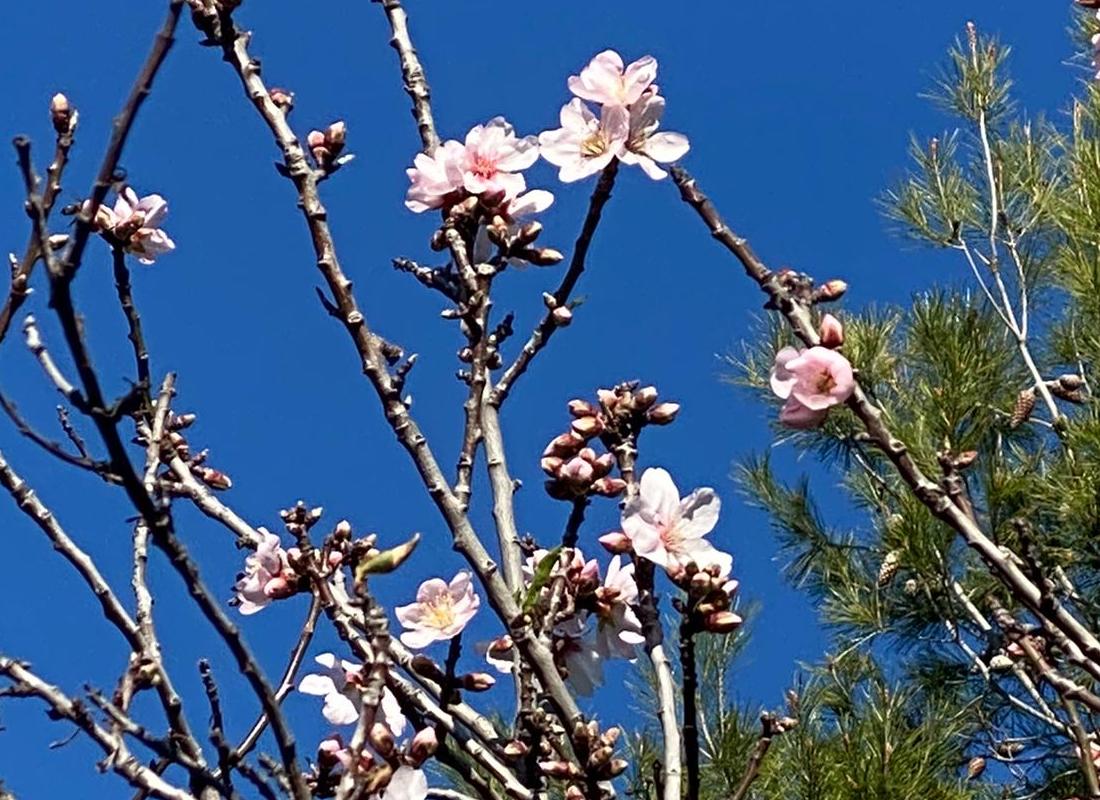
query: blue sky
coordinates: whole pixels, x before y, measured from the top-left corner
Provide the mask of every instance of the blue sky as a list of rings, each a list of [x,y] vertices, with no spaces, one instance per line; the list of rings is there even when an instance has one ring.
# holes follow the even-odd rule
[[[1059,119],[1084,71],[1067,34],[1068,4],[941,0],[912,3],[553,3],[504,10],[494,2],[408,3],[411,26],[434,92],[436,118],[443,137],[460,138],[470,126],[502,113],[524,134],[556,126],[558,107],[569,99],[564,81],[598,51],[612,46],[631,59],[650,52],[659,59],[666,128],[687,133],[693,146],[684,163],[766,261],[850,282],[849,305],[904,301],[920,286],[961,277],[956,263],[893,239],[872,199],[901,174],[909,132],[932,136],[951,124],[921,98],[947,45],[969,18],[1015,47],[1011,67],[1021,105]],[[421,530],[427,539],[408,570],[377,588],[385,602],[406,602],[423,576],[459,569],[444,528],[384,421],[343,332],[321,309],[312,290],[319,281],[290,186],[271,168],[277,153],[231,72],[186,23],[122,160],[137,190],[166,195],[177,252],[133,275],[156,370],[179,372],[178,409],[199,413],[191,440],[236,481],[226,499],[252,522],[278,528],[277,510],[302,498],[392,542]],[[713,485],[726,503],[715,541],[734,554],[745,597],[761,605],[751,645],[737,671],[742,699],[777,704],[799,661],[818,658],[827,641],[806,598],[783,584],[766,518],[745,506],[727,477],[733,461],[768,447],[767,409],[721,383],[721,359],[745,336],[762,300],[666,183],[625,169],[608,206],[579,291],[588,300],[522,383],[504,412],[510,466],[526,486],[519,495],[519,526],[549,541],[559,534],[568,510],[543,495],[537,455],[566,422],[565,402],[620,380],[638,377],[684,405],[678,422],[644,437],[642,463],[669,467],[683,489]],[[300,133],[342,117],[356,161],[323,187],[343,263],[374,328],[422,356],[410,382],[415,412],[443,463],[453,464],[460,436],[462,387],[453,379],[458,332],[438,317],[439,299],[388,266],[395,255],[430,260],[431,221],[404,210],[405,168],[419,146],[381,12],[372,2],[339,2],[292,14],[285,4],[252,2],[239,12],[270,84],[290,87],[298,96],[292,121]],[[0,37],[0,128],[6,138],[27,132],[44,160],[49,149],[48,97],[62,89],[81,111],[81,127],[63,198],[68,203],[86,193],[116,113],[161,19],[164,3],[131,2],[106,14],[99,4],[45,0],[11,4]],[[32,525],[0,497],[0,515],[6,580],[0,612],[0,651],[32,661],[49,678],[76,692],[85,680],[109,689],[123,666],[121,642]],[[118,493],[41,455],[0,422],[0,447],[123,592],[127,588],[128,508]],[[47,721],[33,702],[0,704],[0,776],[22,797],[129,796],[114,778],[97,776],[86,744],[46,749],[68,731]],[[209,653],[225,682],[231,728],[243,732],[253,719],[226,652],[206,633],[174,577],[154,558],[157,621],[196,726],[206,718],[194,661]],[[116,392],[132,372],[104,249],[92,248],[76,287],[102,377]],[[51,436],[56,397],[44,383],[15,331],[0,349],[0,386]],[[241,559],[224,532],[181,506],[177,523],[211,584],[227,595]],[[560,186],[549,164],[529,171],[528,184],[554,190],[558,202],[545,216],[545,243],[570,251],[592,184]],[[298,597],[244,622],[246,633],[272,671],[279,670],[305,605]],[[556,269],[507,274],[496,308],[517,311],[517,331],[525,334],[541,311],[540,293],[558,282]],[[5,250],[21,248],[28,233],[15,166],[0,181],[0,242]],[[327,731],[314,698],[292,697],[287,703],[306,751]],[[581,545],[616,525],[615,505],[594,506]],[[60,340],[41,291],[26,306],[43,319],[47,342]],[[476,522],[488,532],[484,479],[475,486]],[[613,687],[599,705],[609,720],[625,698]],[[775,455],[791,477],[801,469],[781,448]],[[333,644],[326,631],[313,651]],[[826,493],[834,478],[818,474]]]

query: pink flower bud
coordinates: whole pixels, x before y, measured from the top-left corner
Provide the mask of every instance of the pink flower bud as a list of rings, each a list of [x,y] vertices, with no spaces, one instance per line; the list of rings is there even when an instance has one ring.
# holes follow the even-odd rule
[[[327,562],[329,566],[335,568],[343,561],[343,554],[337,551],[330,551],[327,557]]]
[[[825,314],[821,321],[819,331],[821,345],[828,348],[833,349],[840,347],[844,341],[843,325],[836,317],[831,314]]]
[[[284,114],[288,114],[293,109],[294,103],[294,93],[286,89],[280,88],[272,88],[269,93],[272,101]]]
[[[311,149],[325,146],[325,133],[316,129],[310,131],[307,136],[307,144]]]
[[[832,279],[823,284],[814,292],[813,299],[817,302],[828,302],[837,300],[847,292],[848,285],[845,281],[838,279]]]
[[[340,756],[344,750],[344,745],[339,735],[333,735],[332,737],[322,740],[318,746],[317,755],[318,765],[323,769],[330,770],[336,767],[340,762]]]
[[[560,435],[551,441],[543,453],[543,457],[554,456],[565,458],[574,456],[584,447],[585,441],[582,437],[571,431]]]
[[[596,477],[601,478],[607,475],[615,467],[615,458],[613,454],[609,453],[605,453],[597,458],[592,462]]]
[[[539,767],[542,772],[549,777],[560,779],[567,779],[574,776],[576,769],[570,762],[562,760],[557,760],[553,761],[545,761],[539,762]]]
[[[742,618],[737,614],[731,611],[724,610],[714,612],[708,615],[704,620],[703,624],[705,629],[710,632],[723,634],[732,632],[741,626],[742,622]]]
[[[263,593],[267,598],[275,600],[280,599],[284,599],[294,594],[296,590],[287,579],[281,575],[272,578],[265,583],[263,587]]]
[[[462,687],[468,691],[477,692],[481,692],[486,691],[494,686],[496,682],[495,678],[487,673],[479,672],[465,674],[461,679]]]
[[[578,418],[596,415],[599,409],[594,408],[592,404],[587,401],[580,399],[574,399],[568,402],[568,410],[571,416]]]
[[[551,312],[552,318],[555,324],[560,327],[566,327],[571,323],[573,315],[571,310],[568,307],[562,306],[557,308],[556,308]]]
[[[604,547],[609,552],[613,554],[626,554],[632,552],[632,544],[630,539],[624,532],[611,532],[599,537],[598,540]]]
[[[637,390],[634,394],[634,399],[637,407],[641,410],[645,410],[654,404],[658,396],[658,391],[655,386],[647,386]]]
[[[594,465],[597,459],[597,455],[594,449],[590,447],[585,447],[578,453],[578,457],[581,458],[590,464]]]
[[[606,477],[596,480],[592,485],[592,491],[597,494],[607,497],[616,497],[622,493],[627,487],[626,481],[619,478]]]
[[[619,776],[627,769],[629,765],[627,761],[623,759],[613,759],[608,766],[606,771],[609,777],[613,778]]]
[[[570,784],[566,790],[564,796],[565,800],[585,800],[585,795],[583,790],[577,784]]]
[[[653,407],[648,413],[647,417],[650,423],[658,425],[663,425],[671,423],[676,417],[680,409],[679,403],[667,402]]]
[[[587,440],[599,435],[604,429],[604,424],[600,417],[596,416],[586,416],[574,420],[571,425],[572,431]]]
[[[346,144],[347,130],[346,122],[341,121],[337,121],[328,126],[325,132],[325,143],[334,154],[338,152]]]
[[[557,477],[559,471],[564,463],[562,458],[555,456],[544,456],[540,461],[540,466],[542,470],[552,477]]]
[[[525,743],[519,740],[512,740],[507,743],[503,749],[504,754],[510,758],[517,759],[526,755],[529,751],[529,746]]]
[[[51,99],[49,110],[52,124],[56,132],[60,134],[69,134],[74,126],[74,120],[75,114],[67,97],[61,93],[57,93]]]
[[[415,734],[410,744],[408,754],[415,766],[419,766],[436,752],[438,748],[438,738],[433,727],[426,727]]]
[[[597,396],[601,404],[609,410],[613,409],[617,405],[618,399],[617,394],[612,390],[602,388],[597,390]]]
[[[575,457],[565,462],[559,471],[558,476],[561,479],[577,486],[584,486],[591,482],[593,478],[593,468],[591,464],[580,457]]]
[[[349,521],[345,519],[339,521],[334,528],[334,537],[338,540],[350,540],[353,530]]]
[[[207,467],[200,466],[192,470],[195,475],[204,483],[211,488],[217,490],[226,490],[232,487],[232,482],[228,475],[218,470]]]

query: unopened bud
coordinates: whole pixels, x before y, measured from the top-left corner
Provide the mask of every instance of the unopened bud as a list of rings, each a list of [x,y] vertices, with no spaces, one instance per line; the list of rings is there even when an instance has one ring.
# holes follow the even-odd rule
[[[344,748],[344,744],[338,735],[335,735],[322,741],[318,746],[317,755],[318,766],[325,770],[330,770],[336,767],[339,763],[339,754]]]
[[[348,520],[344,519],[338,522],[333,530],[334,536],[337,540],[350,540],[353,532],[351,524]]]
[[[512,740],[507,743],[503,749],[504,754],[510,758],[517,759],[526,755],[529,751],[529,746],[525,743],[519,740]]]
[[[228,475],[218,470],[208,467],[200,466],[192,468],[192,472],[204,483],[211,488],[217,490],[226,490],[232,487],[232,482]]]
[[[182,430],[188,428],[196,421],[197,417],[195,413],[185,413],[183,414],[174,414],[170,416],[167,425],[168,429],[174,431]]]
[[[380,552],[360,562],[355,571],[356,582],[361,581],[368,575],[390,573],[402,565],[414,551],[420,540],[420,533],[415,533],[410,539],[401,545]]]
[[[578,418],[573,420],[571,427],[573,432],[587,440],[599,435],[604,429],[604,424],[601,418],[593,415]]]
[[[680,404],[671,402],[665,402],[654,407],[647,413],[647,419],[651,424],[662,425],[671,423],[676,417],[680,409]]]
[[[74,126],[75,117],[75,113],[67,97],[61,93],[57,93],[51,99],[49,108],[52,124],[55,130],[59,134],[69,134]]]
[[[637,390],[634,394],[634,400],[637,408],[644,411],[654,404],[658,396],[658,389],[654,386],[647,386]]]
[[[346,144],[347,132],[347,127],[345,121],[338,121],[329,125],[325,132],[325,142],[335,155]]]
[[[619,495],[626,489],[627,485],[626,481],[618,478],[605,477],[597,480],[592,484],[592,491],[597,494],[607,497],[615,497]]]
[[[542,224],[535,219],[526,223],[520,227],[516,234],[516,244],[520,246],[525,247],[529,245],[536,240],[541,233],[543,228]]]
[[[630,538],[623,532],[611,532],[599,537],[598,540],[607,551],[613,554],[624,554],[632,552],[632,543]]]
[[[553,477],[557,477],[558,473],[564,462],[562,458],[554,456],[544,456],[540,461],[540,468],[549,475]]]
[[[560,306],[552,310],[552,318],[555,324],[560,327],[566,327],[571,323],[573,316],[572,312],[568,307]]]
[[[487,673],[481,672],[467,673],[461,677],[461,684],[464,689],[474,692],[481,692],[486,691],[494,686],[496,682],[495,678]]]
[[[583,790],[577,784],[570,784],[564,794],[565,800],[585,800],[585,795]]]
[[[543,292],[542,297],[544,304],[548,309],[552,310],[558,307],[558,302],[554,295],[547,292]]]
[[[819,330],[820,342],[821,346],[832,349],[840,347],[844,341],[843,325],[836,317],[831,314],[825,314],[821,322]]]
[[[548,248],[524,248],[517,256],[536,266],[552,266],[558,264],[564,259],[564,255],[558,250],[546,247]]]
[[[740,627],[743,621],[739,615],[731,611],[726,610],[710,613],[704,620],[703,626],[709,632],[722,634],[729,633]]]
[[[585,486],[592,481],[594,472],[593,467],[589,462],[580,457],[575,457],[563,464],[558,473],[557,477],[567,482],[576,486]]]
[[[375,722],[371,727],[369,734],[369,739],[372,747],[382,758],[388,758],[393,754],[395,747],[395,740],[393,734],[387,725],[381,722]]]
[[[265,597],[274,600],[284,599],[291,596],[296,593],[297,589],[295,585],[284,575],[279,575],[272,578],[265,583],[262,590]]]
[[[415,734],[409,746],[408,754],[415,766],[419,766],[437,751],[439,742],[434,728],[426,727]]]
[[[272,101],[284,114],[289,114],[294,105],[294,93],[286,89],[280,88],[272,88],[269,93]]]
[[[556,760],[554,761],[545,761],[539,762],[539,767],[542,772],[549,777],[560,779],[567,779],[573,777],[577,774],[577,770],[570,762],[562,760]]]
[[[629,765],[627,761],[623,759],[613,759],[609,764],[606,770],[606,774],[611,778],[615,778],[625,772]]]
[[[589,416],[593,416],[598,413],[598,409],[594,408],[592,404],[582,399],[574,399],[568,402],[568,410],[571,416],[578,418]]]
[[[814,302],[829,302],[837,300],[844,295],[848,288],[848,284],[844,281],[839,279],[832,279],[819,286],[813,293],[813,298]]]
[[[577,454],[584,446],[585,440],[580,436],[572,431],[556,436],[548,445],[544,451],[543,456],[549,456],[570,457]]]
[[[614,750],[610,745],[597,748],[590,753],[588,760],[588,767],[592,769],[600,769],[609,763],[614,754]]]

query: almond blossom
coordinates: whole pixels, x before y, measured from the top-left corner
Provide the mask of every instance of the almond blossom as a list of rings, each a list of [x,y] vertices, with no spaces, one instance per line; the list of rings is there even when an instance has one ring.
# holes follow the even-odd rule
[[[687,137],[681,133],[657,132],[665,107],[665,99],[654,92],[645,94],[630,109],[629,134],[625,147],[619,158],[624,164],[637,164],[650,179],[658,180],[665,178],[668,174],[655,163],[671,163],[681,159],[688,151],[690,146]]]
[[[459,573],[448,583],[438,578],[429,579],[420,585],[415,602],[395,609],[396,616],[406,630],[400,636],[402,643],[413,649],[421,649],[436,641],[450,640],[462,632],[479,608],[480,600],[473,587],[470,573],[464,571]]]
[[[472,194],[477,194],[501,192],[508,198],[518,197],[526,188],[526,183],[520,171],[529,167],[538,159],[538,144],[535,136],[517,137],[512,126],[499,115],[483,125],[477,125],[469,131],[465,139],[464,186]]]
[[[423,770],[401,765],[394,773],[386,787],[379,793],[371,796],[371,800],[425,800],[428,793],[428,785],[426,775]]]
[[[285,598],[296,592],[297,574],[289,567],[288,554],[282,547],[279,536],[261,528],[262,539],[255,552],[246,558],[244,572],[239,575],[235,587],[236,597],[234,602],[241,614],[252,615],[263,609],[273,600]]]
[[[629,112],[624,106],[603,105],[599,119],[580,99],[574,99],[561,108],[560,116],[561,128],[540,133],[538,139],[542,156],[549,162],[559,167],[559,180],[570,183],[601,171],[623,152],[629,133]]]
[[[168,212],[167,202],[160,194],[153,194],[140,198],[132,188],[126,187],[119,193],[113,208],[101,204],[97,210],[93,225],[96,230],[108,233],[120,242],[128,252],[136,254],[142,264],[153,264],[157,256],[175,250],[175,244],[160,227]],[[91,201],[85,201],[83,209],[88,210]]]
[[[554,644],[557,662],[565,669],[567,683],[580,695],[590,696],[603,681],[603,658],[597,647],[586,636],[586,629],[583,621],[578,617],[574,617],[554,627]]]
[[[547,210],[554,203],[554,196],[549,190],[533,189],[514,197],[506,198],[503,204],[492,211],[504,220],[507,225],[509,235],[513,235],[519,230],[521,222]],[[496,251],[496,247],[489,238],[487,226],[483,224],[478,226],[473,249],[474,262],[481,263],[489,261]],[[518,258],[509,258],[508,263],[514,266],[525,267],[527,262]]]
[[[568,88],[577,98],[611,106],[628,106],[636,102],[656,78],[658,64],[652,56],[644,56],[625,67],[622,57],[615,51],[609,49],[596,55],[582,71],[579,76],[569,76]]]
[[[674,578],[680,576],[687,564],[693,563],[701,570],[715,565],[721,574],[728,575],[732,568],[732,556],[718,550],[704,537],[713,530],[719,517],[720,501],[712,488],[700,488],[681,499],[677,488],[668,472],[659,468],[650,468],[643,473],[637,495],[627,502],[622,515],[622,528],[637,555],[663,567]]]
[[[415,157],[413,167],[405,171],[411,183],[406,196],[405,206],[414,212],[420,213],[446,205],[449,200],[457,199],[464,186],[465,147],[460,143],[452,139],[439,145],[431,156],[422,152]]]
[[[328,722],[334,725],[351,725],[359,720],[362,704],[360,688],[364,680],[363,665],[336,658],[333,653],[322,653],[314,659],[322,668],[322,672],[305,675],[297,686],[300,693],[324,697],[323,715]],[[399,736],[404,732],[407,722],[401,711],[396,697],[387,689],[383,689],[380,707],[385,722],[395,736]]]
[[[635,565],[631,563],[623,566],[621,556],[617,555],[611,559],[603,585],[597,591],[597,612],[599,620],[596,635],[596,647],[602,658],[609,658],[613,655],[632,660],[635,656],[635,647],[645,642],[640,621],[634,609],[638,596],[638,590],[634,575]]]
[[[855,389],[855,379],[851,365],[842,354],[824,347],[816,346],[800,351],[793,347],[785,347],[777,353],[770,381],[773,392],[779,397],[787,401],[780,412],[780,422],[792,428],[811,428],[821,423],[831,407],[844,403]]]

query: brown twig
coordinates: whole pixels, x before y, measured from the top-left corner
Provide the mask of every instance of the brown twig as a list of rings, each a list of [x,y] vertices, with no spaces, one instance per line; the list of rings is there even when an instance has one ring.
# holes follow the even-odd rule
[[[398,53],[405,89],[413,104],[412,112],[416,121],[424,153],[432,154],[441,142],[436,131],[430,101],[430,89],[422,66],[409,34],[407,16],[399,0],[374,0],[382,6],[390,26],[392,34],[390,44]]]
[[[728,800],[744,800],[753,783],[758,776],[765,758],[776,735],[783,732],[776,715],[766,711],[761,716],[761,734],[751,753],[746,769],[736,787]]]
[[[700,754],[697,703],[698,678],[695,649],[695,639],[696,629],[692,614],[686,608],[681,619],[679,651],[681,665],[683,720],[682,730],[684,741],[684,766],[686,778],[687,798],[698,798],[700,790]]]

